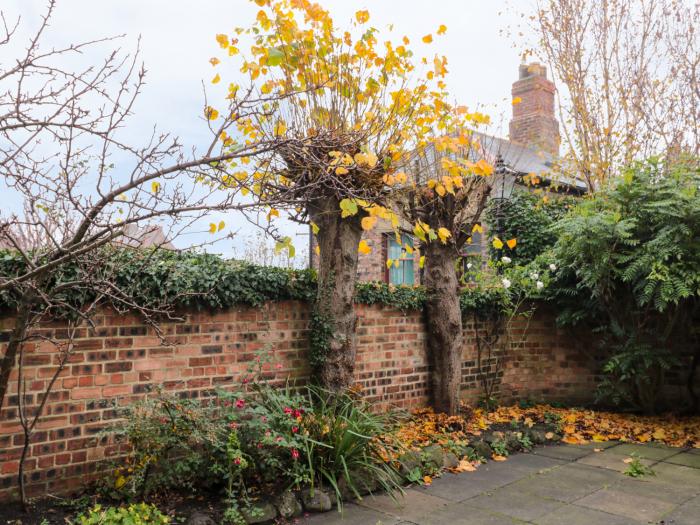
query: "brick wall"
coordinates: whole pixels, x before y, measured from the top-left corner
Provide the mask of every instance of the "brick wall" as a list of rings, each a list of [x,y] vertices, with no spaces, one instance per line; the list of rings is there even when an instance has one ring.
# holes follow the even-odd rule
[[[280,379],[290,376],[302,380],[307,377],[307,304],[281,301],[258,309],[243,307],[212,313],[188,313],[184,322],[162,324],[168,345],[162,345],[151,329],[141,324],[137,318],[106,313],[98,318],[95,329],[84,328],[79,335],[77,352],[58,380],[33,438],[27,463],[30,494],[61,493],[77,487],[95,475],[102,459],[119,454],[119,450],[101,432],[116,421],[117,408],[135,402],[157,386],[190,398],[206,397],[214,387],[232,387],[244,376],[257,351],[269,347],[279,365],[270,372]],[[359,343],[356,376],[366,396],[379,411],[393,405],[409,409],[427,404],[429,392],[429,367],[425,343],[426,336],[421,312],[403,312],[388,308],[360,305],[358,328]],[[522,398],[561,400],[589,400],[593,382],[592,367],[576,341],[555,327],[552,316],[541,310],[531,322],[526,338],[514,348],[504,368],[493,372],[501,378],[500,390],[503,400]],[[23,439],[16,412],[17,370],[13,371],[9,400],[0,412],[0,501],[14,496],[19,455]],[[28,344],[25,365],[27,407],[35,407],[58,358],[50,344]],[[474,402],[481,393],[477,380],[474,325],[468,320],[465,327],[463,395],[467,400]],[[0,354],[8,338],[11,318],[0,319]],[[43,335],[60,337],[64,327],[59,324],[41,327]]]
[[[542,150],[554,156],[558,155],[560,142],[559,125],[556,119],[554,110],[555,86],[553,82],[547,78],[546,67],[536,63],[519,66],[519,78],[512,86],[512,99],[520,98],[520,102],[513,105],[513,116],[509,126],[510,140],[537,150]]]

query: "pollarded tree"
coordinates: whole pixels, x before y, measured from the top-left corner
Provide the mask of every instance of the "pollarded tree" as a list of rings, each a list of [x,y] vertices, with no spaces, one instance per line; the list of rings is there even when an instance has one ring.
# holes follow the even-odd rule
[[[411,171],[411,183],[405,187],[397,200],[405,218],[415,224],[414,234],[419,238],[424,267],[424,283],[427,293],[426,309],[428,332],[428,349],[432,366],[432,403],[437,410],[451,414],[458,413],[461,380],[462,316],[460,305],[460,286],[455,265],[475,229],[479,228],[480,217],[491,189],[493,168],[482,156],[480,145],[469,129],[483,117],[469,114],[457,107],[453,117],[444,121],[447,125],[443,133],[413,152],[406,165]]]
[[[357,273],[358,252],[371,249],[361,238],[363,230],[371,229],[381,218],[389,221],[398,229],[399,218],[386,206],[394,184],[405,182],[406,174],[398,170],[399,162],[453,116],[442,81],[446,71],[446,58],[423,59],[424,73],[419,72],[407,38],[380,43],[378,29],[366,27],[370,13],[360,10],[347,31],[339,30],[327,11],[307,0],[255,0],[261,8],[252,27],[236,30],[234,35],[217,35],[217,40],[230,55],[238,54],[238,38],[252,38],[249,55],[242,59],[241,71],[248,75],[250,88],[242,90],[233,82],[229,87],[230,98],[245,90],[280,96],[280,100],[266,108],[270,115],[252,116],[244,121],[240,131],[250,140],[277,141],[269,155],[250,165],[260,185],[255,189],[262,198],[285,203],[299,222],[310,222],[317,236],[319,251],[318,291],[312,317],[312,362],[323,385],[338,391],[352,384],[356,349],[353,299]],[[425,44],[432,42],[432,34],[422,38]],[[279,213],[272,209],[269,218]],[[440,26],[438,35],[447,28]]]

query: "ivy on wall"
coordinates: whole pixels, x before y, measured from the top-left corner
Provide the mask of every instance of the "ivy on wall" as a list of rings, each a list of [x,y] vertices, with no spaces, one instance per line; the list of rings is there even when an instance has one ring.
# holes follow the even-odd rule
[[[269,301],[294,300],[311,302],[317,293],[315,271],[258,266],[239,261],[227,260],[212,254],[182,253],[162,250],[154,252],[145,250],[115,249],[109,259],[113,269],[108,273],[120,288],[141,305],[158,305],[167,304],[177,307],[201,310],[226,308],[238,305],[260,306]],[[397,286],[380,282],[363,282],[357,284],[355,302],[361,304],[386,306],[406,311],[423,309],[427,291],[421,286]],[[479,287],[464,289],[461,300],[462,310],[479,309],[501,305],[505,299],[502,289]],[[0,275],[10,276],[18,274],[24,263],[18,253],[2,250],[0,254]],[[16,298],[6,292],[0,295],[0,310],[11,312],[16,307]],[[57,281],[73,276],[81,270],[72,264],[55,273]],[[85,292],[64,298],[72,305],[91,299]]]

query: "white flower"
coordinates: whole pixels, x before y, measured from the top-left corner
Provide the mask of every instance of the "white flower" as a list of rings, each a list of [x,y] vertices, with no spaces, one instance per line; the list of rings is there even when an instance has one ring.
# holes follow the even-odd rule
[[[536,286],[538,290],[540,290],[544,287],[544,283],[543,282],[538,280],[536,283]]]
[[[503,263],[508,264],[512,262],[512,259],[506,256],[503,256],[501,259]]]
[[[552,263],[549,265],[549,269],[552,271],[556,271],[557,267],[554,263]]]
[[[530,274],[531,279],[536,280],[540,279],[539,278],[539,273],[535,272],[534,272]]]
[[[511,285],[511,281],[508,279],[507,278],[503,278],[502,281],[502,285],[503,283],[504,288],[508,289]]]
[[[469,263],[466,265],[467,269],[471,269],[473,265],[471,264],[473,263]]]

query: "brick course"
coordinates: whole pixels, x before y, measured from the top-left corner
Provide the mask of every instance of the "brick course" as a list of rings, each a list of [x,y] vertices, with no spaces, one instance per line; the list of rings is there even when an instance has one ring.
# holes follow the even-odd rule
[[[27,463],[30,495],[65,492],[76,488],[99,473],[100,461],[121,452],[100,432],[116,421],[116,409],[143,398],[157,386],[187,398],[205,398],[216,387],[234,387],[245,375],[257,351],[269,349],[281,367],[269,371],[272,378],[305,380],[309,374],[307,355],[308,304],[290,301],[269,304],[261,308],[238,307],[226,311],[186,313],[184,322],[168,322],[161,326],[168,344],[164,346],[151,328],[141,324],[137,317],[106,312],[97,319],[95,329],[83,330],[71,363],[58,379],[32,441],[31,455]],[[429,392],[429,362],[425,346],[426,334],[421,311],[404,312],[386,307],[358,305],[358,341],[356,378],[365,396],[379,411],[394,406],[408,409],[427,405]],[[528,334],[500,371],[500,397],[506,401],[520,398],[589,401],[594,383],[593,364],[576,340],[555,327],[552,314],[540,310],[530,324]],[[17,369],[13,371],[7,403],[0,413],[0,501],[15,497],[17,467],[23,439],[16,412]],[[49,344],[28,344],[25,371],[28,406],[35,406],[58,357]],[[477,377],[474,328],[470,321],[465,322],[463,365],[463,397],[474,403],[481,393]],[[60,336],[64,328],[58,323],[40,328],[45,335]],[[0,341],[6,341],[12,318],[0,319]]]

